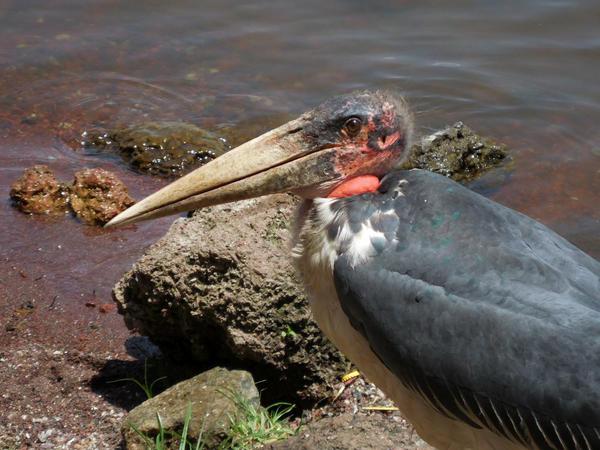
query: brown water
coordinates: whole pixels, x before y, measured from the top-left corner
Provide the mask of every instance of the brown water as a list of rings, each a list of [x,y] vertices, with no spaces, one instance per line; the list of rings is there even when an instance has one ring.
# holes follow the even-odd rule
[[[4,199],[0,204],[0,294],[10,301],[0,301],[0,315],[6,319],[20,304],[33,299],[37,305],[30,328],[51,340],[76,339],[88,348],[118,342],[127,334],[118,315],[85,306],[91,297],[97,303],[109,303],[111,286],[148,246],[165,232],[172,218],[112,232],[83,226],[72,219],[53,219],[25,216],[9,206],[8,187],[25,167],[45,162],[65,180],[82,167],[103,167],[117,172],[138,199],[158,188],[164,181],[135,174],[117,160],[101,159],[79,149],[80,132],[90,128],[150,120],[184,120],[212,129],[228,125],[260,123],[303,111],[330,96],[355,89],[384,87],[403,91],[414,107],[422,133],[458,120],[510,146],[516,165],[511,177],[487,182],[495,199],[539,219],[596,257],[600,257],[600,32],[600,3],[596,1],[481,1],[314,1],[260,2],[172,0],[0,1],[0,190]]]

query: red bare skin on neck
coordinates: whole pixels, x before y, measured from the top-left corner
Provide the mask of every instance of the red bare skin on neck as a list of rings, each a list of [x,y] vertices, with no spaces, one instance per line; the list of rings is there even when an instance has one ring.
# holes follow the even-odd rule
[[[373,175],[363,175],[347,180],[335,188],[328,196],[328,198],[339,198],[348,197],[365,193],[377,191],[380,185],[380,181],[379,178]]]

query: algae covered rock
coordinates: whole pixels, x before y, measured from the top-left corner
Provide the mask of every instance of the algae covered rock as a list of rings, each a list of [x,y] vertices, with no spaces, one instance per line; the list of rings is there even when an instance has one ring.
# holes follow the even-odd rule
[[[312,319],[304,290],[297,280],[290,256],[290,222],[294,217],[295,200],[286,194],[199,210],[192,218],[177,220],[166,235],[152,247],[118,283],[112,293],[128,326],[151,338],[167,356],[183,361],[225,365],[250,370],[257,380],[265,380],[260,386],[267,403],[280,399],[305,406],[331,395],[330,383],[347,369],[347,364],[341,355],[324,337]]]
[[[23,212],[33,214],[62,214],[68,211],[68,202],[69,192],[67,187],[63,184],[58,182],[53,172],[46,165],[37,165],[25,170],[21,177],[12,184],[10,192],[10,196],[13,202],[14,206]]]
[[[432,171],[450,177],[456,181],[465,182],[476,178],[500,164],[507,157],[506,146],[494,143],[491,139],[479,136],[461,122],[457,122],[453,125],[426,137],[412,147],[407,161],[402,168],[418,168]]]
[[[232,422],[238,414],[242,414],[241,405],[248,404],[259,407],[259,394],[251,374],[247,372],[238,370],[231,371],[217,367],[171,387],[133,409],[126,418],[121,429],[129,450],[143,450],[147,447],[141,440],[139,435],[134,429],[153,439],[159,432],[157,413],[165,430],[181,433],[188,408],[191,412],[191,419],[189,423],[188,435],[196,439],[201,433],[203,443],[209,448],[213,448],[225,438]]]
[[[125,209],[136,202],[129,195],[126,186],[112,173],[103,169],[86,169],[76,172],[74,181],[71,187],[70,200],[72,208],[78,218],[87,223],[100,225],[104,224]]]
[[[210,161],[226,152],[229,148],[225,140],[206,130],[200,128],[192,124],[180,122],[145,122],[138,124],[117,128],[107,131],[93,131],[84,132],[84,147],[89,148],[96,148],[117,153],[135,169],[154,175],[165,176],[179,176]]]

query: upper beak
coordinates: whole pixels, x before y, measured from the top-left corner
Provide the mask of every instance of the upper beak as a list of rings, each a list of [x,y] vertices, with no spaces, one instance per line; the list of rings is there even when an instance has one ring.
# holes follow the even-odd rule
[[[161,189],[118,215],[105,225],[109,227],[137,222],[213,205],[251,198],[273,193],[288,192],[304,188],[308,188],[336,178],[331,166],[333,148],[313,149],[304,139],[303,130],[309,118],[304,115],[256,138],[236,148]]]

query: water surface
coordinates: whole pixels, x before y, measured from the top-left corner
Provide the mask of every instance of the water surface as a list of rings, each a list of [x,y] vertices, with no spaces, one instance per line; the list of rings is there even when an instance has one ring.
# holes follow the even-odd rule
[[[45,162],[64,179],[70,179],[74,171],[84,167],[103,167],[117,172],[138,199],[163,185],[164,181],[133,173],[117,159],[101,159],[80,149],[80,133],[86,129],[151,120],[182,120],[212,129],[246,123],[258,130],[297,114],[330,96],[356,89],[381,87],[403,91],[416,111],[419,129],[423,134],[458,120],[510,146],[516,164],[510,177],[489,181],[495,188],[488,192],[497,200],[541,220],[591,254],[600,258],[600,87],[597,79],[600,69],[600,4],[596,1],[407,1],[387,2],[331,1],[243,2],[231,1],[66,0],[44,1],[16,0],[0,2],[0,187],[4,200],[0,202],[0,293],[10,301],[0,303],[0,313],[7,318],[19,305],[33,298],[42,307],[36,308],[39,329],[46,339],[77,339],[89,347],[111,345],[127,334],[119,317],[84,305],[92,297],[99,303],[110,302],[110,289],[123,272],[167,229],[172,218],[115,231],[93,229],[68,218],[60,220],[26,216],[9,207],[8,188],[24,168]]]

